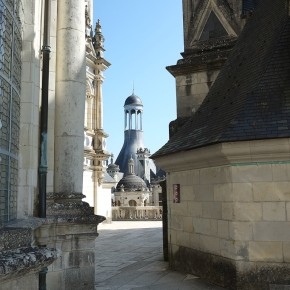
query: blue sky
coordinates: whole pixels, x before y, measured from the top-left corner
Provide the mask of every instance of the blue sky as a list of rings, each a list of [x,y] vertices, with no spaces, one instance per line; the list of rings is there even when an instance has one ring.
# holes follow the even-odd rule
[[[123,106],[126,98],[132,94],[134,81],[134,91],[142,100],[144,108],[143,117],[144,145],[153,153],[168,141],[168,123],[176,118],[176,106],[175,79],[164,67],[176,64],[177,60],[181,58],[180,54],[183,50],[182,0],[99,0],[94,2],[94,23],[100,19],[105,40],[105,59],[112,64],[104,73],[105,79],[103,86],[104,112],[104,120],[103,125],[105,132],[109,134],[107,141],[107,150],[113,153],[116,159],[122,147],[124,139],[124,110]]]

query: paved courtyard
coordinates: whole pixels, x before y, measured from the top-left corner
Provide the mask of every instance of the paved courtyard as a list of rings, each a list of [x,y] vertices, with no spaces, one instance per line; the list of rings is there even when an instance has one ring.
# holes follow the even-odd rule
[[[111,224],[103,224],[99,225],[99,236],[96,243],[96,283],[95,290],[105,290],[118,289],[123,290],[136,289],[140,290],[145,289],[160,290],[164,289],[169,290],[181,290],[185,289],[198,290],[222,290],[223,288],[211,285],[192,275],[179,273],[168,269],[168,263],[163,261],[162,242],[162,222],[158,221],[131,221],[119,222],[116,221]]]

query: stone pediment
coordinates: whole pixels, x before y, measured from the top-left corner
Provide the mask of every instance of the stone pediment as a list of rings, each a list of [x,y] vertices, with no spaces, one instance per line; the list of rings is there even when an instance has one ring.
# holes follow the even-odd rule
[[[195,10],[190,17],[190,19],[187,36],[186,37],[186,48],[192,48],[196,46],[199,41],[204,41],[212,39],[217,39],[220,37],[237,37],[241,29],[238,23],[235,18],[237,14],[230,6],[226,0],[203,0],[205,1],[200,1]]]

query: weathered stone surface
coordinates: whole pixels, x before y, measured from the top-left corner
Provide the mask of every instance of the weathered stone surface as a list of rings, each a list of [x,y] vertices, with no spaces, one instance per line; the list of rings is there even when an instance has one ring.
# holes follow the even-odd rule
[[[29,247],[25,248],[14,249],[9,251],[4,251],[0,252],[0,281],[8,280],[9,279],[22,277],[23,275],[30,274],[36,272],[50,264],[59,257],[60,252],[55,249],[51,248],[46,248]]]
[[[18,248],[30,246],[31,241],[32,237],[32,234],[30,229],[10,228],[5,228],[0,230],[0,251],[5,251]]]
[[[229,259],[224,258],[214,255],[196,250],[184,247],[178,247],[178,249],[173,255],[171,251],[170,263],[171,267],[176,270],[194,274],[203,278],[207,279],[220,286],[225,287],[232,289],[236,283],[236,273],[235,269],[234,262]]]
[[[273,284],[280,287],[285,287],[282,285],[288,285],[287,281],[290,281],[290,268],[288,265],[280,263],[254,263],[246,261],[236,261],[222,257],[192,249],[180,246],[181,247],[175,247],[175,250],[170,253],[170,265],[173,269],[196,275],[209,280],[215,284],[233,290],[250,290],[273,289],[285,290],[289,288],[271,288],[269,285]]]

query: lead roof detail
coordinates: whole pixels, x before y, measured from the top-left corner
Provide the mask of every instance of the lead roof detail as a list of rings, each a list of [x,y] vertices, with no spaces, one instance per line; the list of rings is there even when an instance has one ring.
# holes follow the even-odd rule
[[[235,46],[215,82],[204,101],[198,110],[174,136],[161,148],[150,157],[154,158],[185,150],[189,150],[217,143],[225,142],[280,138],[290,137],[290,18],[288,12],[288,0],[282,0],[274,1],[270,0],[259,1],[256,11],[248,21]]]

